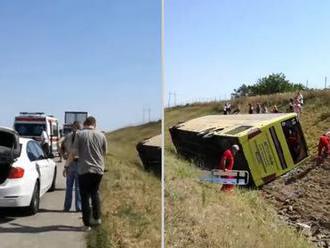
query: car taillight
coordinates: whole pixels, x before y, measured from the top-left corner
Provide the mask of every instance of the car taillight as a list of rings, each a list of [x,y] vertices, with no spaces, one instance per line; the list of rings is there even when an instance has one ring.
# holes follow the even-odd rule
[[[24,169],[20,167],[12,167],[10,171],[9,176],[9,177],[7,178],[12,179],[22,178],[24,174]]]

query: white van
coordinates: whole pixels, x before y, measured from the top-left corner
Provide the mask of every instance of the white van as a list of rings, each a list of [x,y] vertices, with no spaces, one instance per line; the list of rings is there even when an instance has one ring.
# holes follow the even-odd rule
[[[54,155],[59,155],[59,142],[60,138],[59,127],[58,119],[51,115],[47,115],[41,112],[21,112],[20,115],[15,117],[14,125],[14,129],[18,132],[21,137],[30,138],[40,142],[41,140],[41,136],[43,129],[47,132],[50,142],[49,147],[50,145],[50,153]]]

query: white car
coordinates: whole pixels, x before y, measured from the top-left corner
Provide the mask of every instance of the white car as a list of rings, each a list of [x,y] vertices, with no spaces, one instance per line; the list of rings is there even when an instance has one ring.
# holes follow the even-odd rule
[[[56,173],[56,163],[51,159],[47,158],[38,142],[32,139],[23,138],[19,137],[18,133],[11,129],[0,127],[0,207],[27,207],[27,209],[30,214],[34,214],[38,212],[40,199],[47,191],[52,191],[55,189]]]

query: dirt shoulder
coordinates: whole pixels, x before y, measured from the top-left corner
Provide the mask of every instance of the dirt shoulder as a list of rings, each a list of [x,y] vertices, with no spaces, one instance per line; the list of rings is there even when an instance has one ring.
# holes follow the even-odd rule
[[[316,166],[316,162],[311,160],[300,167],[290,172],[286,175],[264,186],[263,189],[265,196],[276,208],[280,216],[291,225],[295,227],[312,241],[319,247],[330,247],[330,159],[328,159],[320,166]]]

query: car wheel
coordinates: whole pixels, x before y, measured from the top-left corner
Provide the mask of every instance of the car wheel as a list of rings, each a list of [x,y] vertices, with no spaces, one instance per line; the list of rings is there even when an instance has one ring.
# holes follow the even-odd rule
[[[31,202],[28,208],[28,213],[32,215],[36,214],[38,212],[39,208],[40,199],[39,184],[40,183],[36,182],[33,193],[32,197]]]
[[[55,165],[54,172],[51,188],[50,186],[49,192],[51,192],[55,191],[56,185],[56,178],[57,172],[57,168]]]

